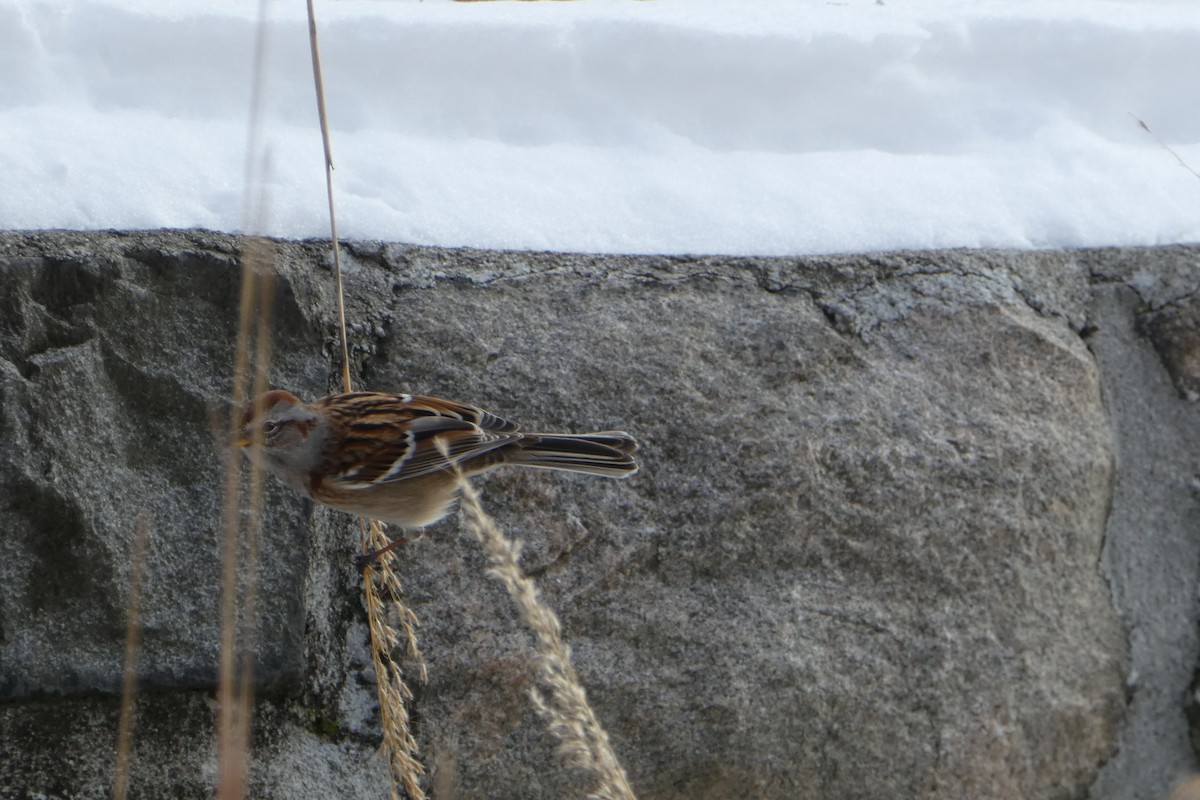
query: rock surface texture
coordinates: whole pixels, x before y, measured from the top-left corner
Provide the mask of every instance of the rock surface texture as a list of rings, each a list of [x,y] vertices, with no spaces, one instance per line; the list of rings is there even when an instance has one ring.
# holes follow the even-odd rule
[[[587,692],[642,800],[752,798],[1158,798],[1197,765],[1188,732],[1189,690],[1197,664],[1197,580],[1200,564],[1200,248],[1052,252],[936,252],[788,259],[627,257],[491,252],[355,242],[344,247],[353,369],[357,386],[467,399],[533,429],[627,429],[641,440],[642,472],[626,482],[509,470],[478,482],[500,526],[525,543],[523,565],[560,616]],[[193,232],[0,234],[0,798],[110,796],[133,532],[139,513],[151,522],[132,795],[211,798],[215,776],[214,689],[220,638],[220,427],[227,419],[237,320],[241,241],[221,234]],[[387,797],[351,517],[312,505],[273,481],[267,491],[251,796],[268,798]],[[399,565],[430,672],[414,699],[415,732],[437,797],[544,800],[583,796],[589,784],[556,759],[556,743],[530,707],[531,639],[471,536],[451,517],[404,547]],[[333,283],[327,244],[278,242],[272,382],[310,399],[339,387]]]

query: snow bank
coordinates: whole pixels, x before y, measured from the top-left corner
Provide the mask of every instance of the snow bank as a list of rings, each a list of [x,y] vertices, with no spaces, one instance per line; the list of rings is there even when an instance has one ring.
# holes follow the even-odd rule
[[[589,251],[783,254],[965,246],[1042,247],[1200,241],[1200,181],[1136,124],[1135,113],[1193,167],[1200,169],[1200,105],[1192,102],[1200,61],[1200,16],[1189,2],[803,2],[796,0],[616,0],[568,3],[344,2],[317,4],[333,138],[340,231],[344,236],[448,245]],[[242,208],[257,6],[250,2],[17,0],[0,8],[0,225],[9,228],[254,228],[285,237],[324,236],[328,228],[303,2],[271,3],[262,134],[269,147],[268,214],[260,223],[247,220]]]

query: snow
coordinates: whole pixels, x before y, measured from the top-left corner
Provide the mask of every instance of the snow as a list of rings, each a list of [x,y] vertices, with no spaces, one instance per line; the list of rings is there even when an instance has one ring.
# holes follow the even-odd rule
[[[317,10],[331,126],[339,232],[343,237],[501,248],[644,253],[802,254],[911,248],[1139,245],[1200,241],[1200,180],[1173,156],[1200,170],[1200,108],[1193,85],[1200,72],[1200,10],[1192,0],[844,0],[609,0],[461,3],[444,0],[317,0]],[[266,153],[266,215],[250,218],[246,162],[258,4],[244,0],[7,0],[0,8],[0,227],[11,229],[200,227],[302,238],[328,235],[326,199],[303,1],[268,2],[267,59],[258,133]]]

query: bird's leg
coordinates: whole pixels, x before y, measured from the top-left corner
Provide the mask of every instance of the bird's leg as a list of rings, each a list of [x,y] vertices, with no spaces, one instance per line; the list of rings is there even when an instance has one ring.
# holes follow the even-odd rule
[[[403,536],[399,536],[384,547],[367,554],[359,554],[355,556],[354,561],[356,568],[361,572],[365,572],[367,568],[373,565],[381,556],[406,543],[409,540]]]

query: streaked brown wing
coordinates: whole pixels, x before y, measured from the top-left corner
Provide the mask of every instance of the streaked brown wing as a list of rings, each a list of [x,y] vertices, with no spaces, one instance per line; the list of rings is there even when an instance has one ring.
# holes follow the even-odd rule
[[[405,460],[398,474],[382,477],[381,482],[413,478],[443,469],[451,462],[458,463],[465,462],[522,438],[521,434],[514,432],[499,432],[484,430],[473,424],[439,417],[414,420],[413,427],[416,443],[415,451]],[[445,454],[439,444],[445,447]]]
[[[409,395],[407,406],[415,412],[454,418],[470,422],[485,430],[500,433],[516,432],[519,428],[516,424],[473,405],[459,403],[441,398],[418,395]]]
[[[343,436],[339,452],[329,454],[324,474],[337,476],[337,482],[347,489],[365,489],[385,483],[418,477],[443,469],[451,462],[460,462],[476,457],[520,438],[515,425],[476,407],[432,397],[359,392],[333,396],[322,400],[335,420],[335,429],[341,429]],[[448,450],[449,463],[437,445],[438,441],[444,442]]]

